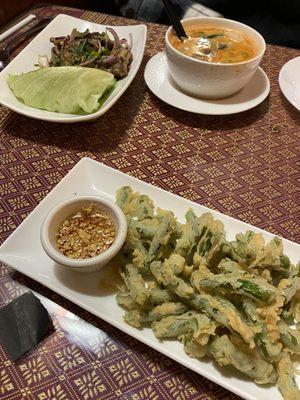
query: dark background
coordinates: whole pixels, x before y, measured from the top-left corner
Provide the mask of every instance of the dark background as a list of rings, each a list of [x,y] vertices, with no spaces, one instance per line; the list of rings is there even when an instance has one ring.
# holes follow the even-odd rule
[[[243,22],[257,30],[263,35],[267,43],[280,45],[297,48],[300,48],[300,0],[250,0],[246,1],[238,0],[198,0],[201,4],[219,12],[226,17]],[[0,27],[5,25],[23,12],[36,5],[47,4],[55,4],[102,12],[117,15],[121,14],[116,4],[125,5],[128,0],[60,0],[48,1],[45,3],[34,0],[0,0]],[[170,24],[164,12],[162,12],[157,20],[153,20],[147,15],[139,14],[135,14],[134,10],[130,8],[131,14],[125,13],[126,17],[131,17],[151,22],[156,22]],[[197,2],[197,0],[173,0],[171,1],[183,4],[187,1]],[[141,0],[136,0],[137,5],[143,2]],[[180,9],[177,3],[177,9],[180,14]],[[150,2],[153,0],[142,0]]]
[[[103,0],[105,1],[97,0],[56,0],[52,1],[47,0],[46,2],[34,0],[0,0],[0,27],[2,27],[23,12],[36,5],[43,4],[53,4],[79,8],[87,10],[92,10],[105,12],[112,13],[116,13],[117,11],[114,5],[114,0]]]

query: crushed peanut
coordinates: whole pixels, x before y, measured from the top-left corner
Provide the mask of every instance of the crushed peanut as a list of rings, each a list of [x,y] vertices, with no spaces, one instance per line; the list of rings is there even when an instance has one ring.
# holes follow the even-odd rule
[[[57,234],[56,243],[59,250],[66,256],[73,259],[84,259],[93,257],[98,255],[109,248],[115,240],[116,234],[116,228],[114,223],[108,213],[107,213],[100,208],[93,204],[90,204],[64,220],[64,221],[59,228]]]

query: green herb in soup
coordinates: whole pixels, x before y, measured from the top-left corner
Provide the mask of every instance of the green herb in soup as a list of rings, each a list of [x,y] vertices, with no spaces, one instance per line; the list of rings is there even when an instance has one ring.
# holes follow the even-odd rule
[[[240,31],[231,29],[208,26],[204,26],[202,27],[194,27],[190,29],[186,28],[188,38],[183,41],[172,35],[170,39],[171,43],[177,50],[186,55],[194,58],[209,62],[218,63],[234,63],[246,61],[252,58],[256,55],[255,45],[247,35]]]

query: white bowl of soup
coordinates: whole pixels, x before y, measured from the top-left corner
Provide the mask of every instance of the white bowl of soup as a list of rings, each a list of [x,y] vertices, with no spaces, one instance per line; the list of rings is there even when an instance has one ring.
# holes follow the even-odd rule
[[[182,41],[178,38],[172,27],[167,30],[165,38],[165,49],[169,73],[176,84],[185,92],[193,96],[211,99],[218,99],[227,97],[239,91],[251,80],[259,65],[266,48],[265,40],[257,31],[246,25],[230,19],[207,17],[197,17],[183,20],[182,23],[189,38]]]

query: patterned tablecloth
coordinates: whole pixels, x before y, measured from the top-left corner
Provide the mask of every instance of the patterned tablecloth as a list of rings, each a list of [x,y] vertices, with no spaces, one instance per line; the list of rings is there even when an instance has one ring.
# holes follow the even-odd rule
[[[299,184],[299,160],[300,114],[285,100],[278,87],[278,72],[285,62],[300,54],[299,50],[268,45],[262,66],[272,82],[270,95],[262,104],[249,111],[226,117],[201,116],[181,111],[166,105],[149,92],[143,78],[144,67],[150,57],[163,49],[164,26],[149,24],[147,46],[143,63],[137,76],[123,97],[101,118],[92,123],[69,125],[52,124],[28,119],[0,107],[0,244],[4,241],[46,195],[83,156],[88,156],[140,179],[294,241],[299,241]],[[32,351],[17,362],[11,362],[0,346],[0,400],[32,399],[37,400],[109,399],[152,400],[164,399],[193,400],[238,399],[234,395],[126,335],[35,282],[5,266],[0,265],[0,308],[30,288],[41,294],[55,324],[55,331]],[[135,21],[85,11],[49,6],[34,10],[40,15],[54,15],[62,12],[95,22],[104,21],[112,25],[135,24]]]

